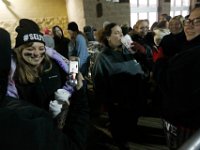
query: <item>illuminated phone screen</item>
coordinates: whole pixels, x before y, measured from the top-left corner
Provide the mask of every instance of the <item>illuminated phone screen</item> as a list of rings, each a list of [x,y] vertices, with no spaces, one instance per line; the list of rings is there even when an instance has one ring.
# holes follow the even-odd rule
[[[78,73],[78,67],[79,69],[78,65],[78,61],[70,61],[69,64],[69,72],[72,73]]]

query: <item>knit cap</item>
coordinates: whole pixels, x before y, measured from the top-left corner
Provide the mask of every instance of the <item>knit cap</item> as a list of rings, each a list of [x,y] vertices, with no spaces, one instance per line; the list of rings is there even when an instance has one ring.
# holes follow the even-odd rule
[[[19,26],[17,26],[15,30],[18,34],[17,33],[15,48],[16,48],[24,44],[32,42],[40,42],[44,44],[45,44],[44,37],[43,39],[43,34],[40,32],[39,27],[34,21],[27,19],[21,19],[19,22]]]
[[[19,20],[19,24],[16,28],[15,31],[17,32],[22,29],[34,30],[39,32],[40,30],[40,29],[37,23],[32,20],[24,18]]]

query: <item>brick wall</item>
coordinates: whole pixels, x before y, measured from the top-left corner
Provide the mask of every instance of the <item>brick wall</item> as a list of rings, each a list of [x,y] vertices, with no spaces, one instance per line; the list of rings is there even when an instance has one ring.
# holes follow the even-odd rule
[[[70,21],[76,21],[79,26],[79,28],[82,32],[84,26],[87,25],[91,25],[97,28],[98,29],[102,28],[102,26],[104,21],[110,21],[115,22],[120,24],[123,23],[130,23],[130,10],[129,3],[118,3],[106,2],[106,0],[99,0],[99,1],[102,5],[103,10],[103,14],[101,17],[97,17],[96,10],[96,6],[98,2],[98,0],[66,0],[68,15],[69,22]]]
[[[106,0],[100,0],[98,1],[102,4],[103,12],[102,11],[103,15],[101,17],[97,17],[96,8],[96,6],[98,2],[97,0],[85,0],[84,3],[84,9],[86,21],[87,26],[88,25],[92,25],[98,29],[102,28],[103,22],[106,21],[115,22],[119,24],[123,24],[125,23],[130,24],[130,8],[129,3],[120,3],[106,2]],[[89,6],[91,7],[88,7]]]

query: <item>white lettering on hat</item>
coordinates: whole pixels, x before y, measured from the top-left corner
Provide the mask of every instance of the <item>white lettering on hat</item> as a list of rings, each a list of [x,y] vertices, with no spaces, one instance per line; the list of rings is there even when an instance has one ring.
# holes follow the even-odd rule
[[[23,36],[23,40],[24,42],[31,41],[43,41],[44,43],[44,39],[42,35],[34,33],[35,34],[29,33],[31,34],[26,34]]]
[[[23,36],[23,41],[25,41],[25,42],[29,40],[29,36],[27,34]]]
[[[33,33],[34,39],[41,40],[41,39],[38,34],[34,34]]]
[[[32,34],[27,35],[29,36],[30,40],[34,40],[33,34]]]

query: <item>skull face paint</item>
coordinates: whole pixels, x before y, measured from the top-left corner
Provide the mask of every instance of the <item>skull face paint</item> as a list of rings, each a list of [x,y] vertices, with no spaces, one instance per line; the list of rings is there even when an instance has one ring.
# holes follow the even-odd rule
[[[43,60],[45,56],[45,47],[43,43],[38,42],[34,42],[33,45],[24,49],[23,49],[22,53],[22,57],[24,60],[24,61],[33,66],[37,66],[40,65]]]

